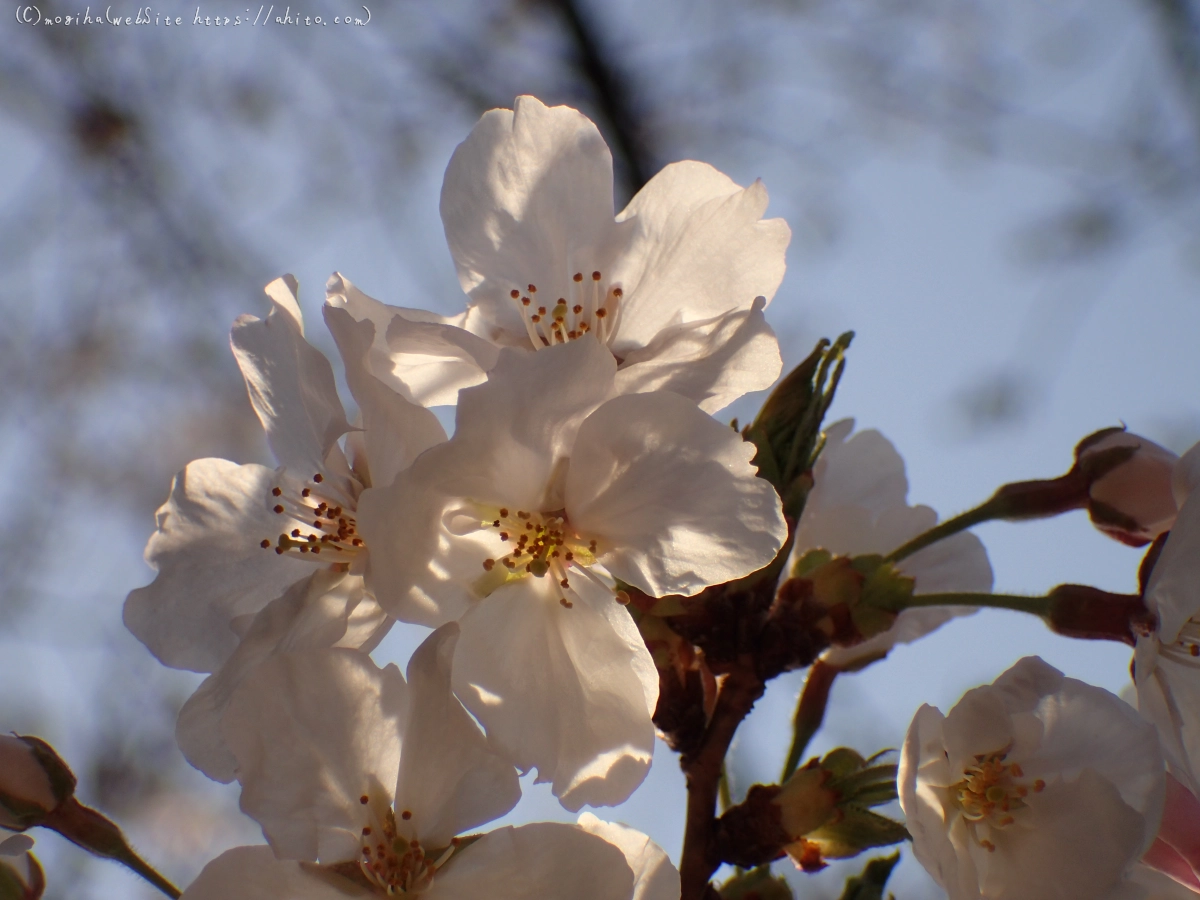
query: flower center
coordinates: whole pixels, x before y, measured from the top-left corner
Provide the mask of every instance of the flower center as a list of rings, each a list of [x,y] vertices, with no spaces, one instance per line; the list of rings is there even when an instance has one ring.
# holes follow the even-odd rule
[[[550,305],[538,300],[536,285],[528,284],[525,291],[515,287],[509,292],[518,309],[530,340],[535,349],[565,343],[591,333],[604,345],[615,332],[623,290],[620,286],[606,285],[601,271],[593,271],[589,279],[582,273],[575,273],[569,284],[568,297],[560,297]]]
[[[323,552],[331,554],[334,563],[347,563],[364,548],[364,541],[357,533],[352,499],[345,497],[325,484],[326,480],[321,473],[317,473],[297,491],[287,485],[277,485],[272,489],[270,502],[274,513],[281,518],[285,530],[274,543],[270,538],[261,539],[260,546],[264,549],[274,549],[277,554],[319,555]]]
[[[1005,763],[1007,751],[998,751],[991,754],[976,755],[975,764],[965,769],[963,779],[950,788],[957,792],[957,801],[964,817],[972,823],[985,824],[995,828],[1003,828],[1015,822],[1014,812],[1026,806],[1025,799],[1031,790],[1036,794],[1045,788],[1045,782],[1039,778],[1028,785],[1019,780],[1025,775],[1018,763]],[[979,844],[989,851],[995,851],[995,845],[987,839],[979,839]]]
[[[366,880],[387,896],[411,896],[428,889],[438,868],[445,863],[461,843],[457,837],[453,839],[450,846],[436,858],[428,856],[419,841],[407,839],[398,833],[396,815],[390,805],[373,804],[365,793],[359,800],[368,809],[368,824],[361,829],[362,857],[359,861],[359,866]],[[405,809],[400,816],[406,821],[411,820],[413,814]]]
[[[541,513],[493,507],[495,517],[481,522],[485,528],[495,531],[508,550],[504,555],[483,560],[484,575],[475,587],[483,597],[504,583],[532,575],[540,578],[553,577],[563,595],[559,602],[566,609],[574,605],[567,595],[571,588],[570,576],[575,574],[594,580],[600,580],[586,568],[594,564],[598,550],[596,541],[585,539],[570,527],[564,512]]]

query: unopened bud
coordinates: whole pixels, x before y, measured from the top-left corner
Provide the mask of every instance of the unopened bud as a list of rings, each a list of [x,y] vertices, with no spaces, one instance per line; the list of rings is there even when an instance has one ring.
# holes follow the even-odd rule
[[[869,809],[896,799],[896,765],[879,763],[877,757],[866,759],[851,749],[839,748],[795,771],[781,786],[753,785],[742,803],[728,809],[718,821],[717,844],[721,860],[746,868],[762,865],[787,854],[799,869],[814,871],[824,868],[826,859],[853,856],[868,848],[900,842],[908,836],[903,826]]]
[[[62,798],[57,795],[52,777],[44,764],[38,740],[8,735],[0,735],[0,827],[19,832],[38,824],[57,806]]]
[[[24,835],[13,835],[0,842],[0,900],[40,900],[46,886],[43,872],[35,857],[29,852],[33,845],[33,840]]]
[[[1130,455],[1090,482],[1087,507],[1093,524],[1110,537],[1132,546],[1143,546],[1172,527],[1177,513],[1172,478],[1178,459],[1174,453],[1136,434],[1114,428],[1095,433],[1082,441],[1076,448],[1077,465],[1086,470],[1092,462],[1120,448],[1129,448]]]
[[[792,842],[798,840],[823,826],[835,813],[839,798],[838,793],[827,787],[832,774],[820,767],[815,759],[809,765],[796,771],[781,787],[779,793],[772,801],[780,808],[780,823]]]

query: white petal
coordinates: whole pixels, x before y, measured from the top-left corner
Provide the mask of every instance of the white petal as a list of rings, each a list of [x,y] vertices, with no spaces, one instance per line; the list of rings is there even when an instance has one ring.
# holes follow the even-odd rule
[[[708,585],[737,579],[771,562],[787,533],[777,494],[750,463],[755,447],[678,395],[657,393],[620,396],[600,407],[581,425],[567,475],[566,508],[572,526],[600,543],[600,561],[615,576],[655,596],[696,593]]]
[[[459,390],[485,382],[488,371],[496,364],[500,346],[473,334],[464,327],[448,323],[412,321],[406,316],[395,316],[386,331],[386,341],[393,360],[393,374],[402,379],[415,401],[427,406],[456,404]],[[462,317],[472,320],[480,318],[472,308]],[[524,350],[530,349],[526,341],[519,345]]]
[[[410,811],[413,834],[428,848],[448,847],[451,839],[507,813],[519,801],[521,792],[516,770],[489,748],[485,737],[451,692],[451,662],[459,632],[457,623],[442,626],[425,640],[414,654],[408,666],[409,704],[405,728],[407,738],[401,758],[395,803],[397,811]]]
[[[146,546],[146,561],[160,572],[153,583],[130,593],[124,608],[124,623],[166,666],[203,672],[215,671],[236,647],[238,638],[229,625],[235,618],[256,612],[313,570],[311,564],[261,548],[260,541],[280,533],[280,520],[270,512],[267,502],[278,475],[258,464],[241,466],[221,459],[194,460],[173,481],[169,499],[156,513],[158,529]]]
[[[321,570],[298,582],[258,613],[238,647],[215,674],[208,678],[181,708],[176,729],[177,743],[190,763],[209,777],[227,783],[236,778],[236,760],[224,742],[220,724],[231,695],[253,669],[275,653],[314,648],[348,647],[368,651],[384,636],[392,621],[369,596],[364,596],[361,577]]]
[[[265,320],[246,315],[236,321],[231,332],[231,345],[246,382],[252,403],[266,432],[271,449],[281,464],[311,474],[319,471],[338,438],[350,428],[337,393],[333,370],[324,355],[305,341],[295,296],[297,282],[290,275],[270,283],[266,289],[274,308]]]
[[[472,598],[471,585],[483,574],[482,561],[502,554],[495,533],[464,532],[454,523],[480,519],[472,504],[487,504],[539,511],[562,509],[561,464],[570,453],[582,418],[611,395],[615,366],[612,356],[594,341],[579,341],[534,353],[506,350],[485,384],[461,392],[453,439],[426,452],[388,488],[367,490],[359,499],[358,526],[371,550],[368,581],[383,607],[402,620],[435,626],[461,615]]]
[[[356,322],[346,310],[326,305],[324,309],[325,320],[339,347],[346,367],[347,382],[360,407],[371,484],[389,485],[397,473],[407,468],[421,452],[446,439],[444,429],[431,411],[406,399],[376,377],[369,368],[369,359],[376,326],[370,321]]]
[[[631,897],[633,876],[620,851],[610,843],[575,826],[561,823],[536,823],[515,828],[507,827],[492,831],[466,848],[437,873],[429,890],[422,895],[423,900],[561,900],[627,900]]]
[[[531,353],[505,349],[486,383],[460,394],[453,444],[469,448],[478,461],[474,467],[488,473],[490,480],[503,490],[512,491],[511,503],[534,504],[540,509],[556,509],[561,507],[561,498],[543,498],[556,463],[572,453],[580,423],[599,405],[613,396],[616,364],[611,355],[595,341],[581,340]],[[498,496],[497,501],[508,502],[509,498]]]
[[[620,849],[634,874],[634,888],[631,900],[679,900],[681,888],[679,872],[671,862],[665,851],[647,836],[627,826],[604,821],[585,811],[579,818],[578,825],[585,830],[602,838]]]
[[[368,898],[375,895],[345,879],[314,874],[297,862],[277,859],[267,846],[243,846],[228,850],[207,865],[182,895],[181,900],[343,900],[348,897]]]
[[[969,857],[960,862],[948,832],[943,800],[935,788],[954,783],[944,754],[945,740],[944,736],[945,718],[939,710],[927,704],[919,708],[908,730],[902,750],[897,779],[899,802],[905,814],[905,824],[912,837],[912,851],[922,865],[937,882],[953,894],[952,886],[961,879],[968,883],[975,880]]]
[[[806,503],[805,513],[814,515],[825,509],[844,507],[862,508],[877,514],[894,508],[906,506],[908,486],[903,458],[885,436],[873,429],[863,430],[846,439],[853,427],[853,420],[841,420],[825,428],[826,444],[814,469],[814,487]],[[844,553],[879,552],[874,550],[853,548],[838,550],[828,546],[833,552]],[[820,543],[807,543],[806,546],[827,546]]]
[[[654,732],[651,718],[657,698],[657,675],[645,646],[625,609],[617,604],[611,593],[578,576],[569,592],[562,591],[548,578],[530,578],[498,588],[461,620],[462,633],[456,651],[453,676],[456,693],[487,730],[489,738],[523,770],[537,767],[539,781],[552,781],[554,794],[572,812],[584,805],[613,805],[623,802],[646,776],[653,752]],[[571,598],[571,609],[557,602],[565,594]]]
[[[1022,810],[1025,828],[992,829],[991,836],[997,851],[981,854],[980,883],[984,896],[998,900],[1060,900],[1065,897],[1106,898],[1114,890],[1120,892],[1130,870],[1143,851],[1144,817],[1124,803],[1112,783],[1088,768],[1074,782],[1053,784],[1030,800],[1027,810]]]
[[[241,809],[262,824],[265,836],[281,857],[332,862],[357,859],[364,813],[359,798],[367,794],[374,808],[390,805],[398,771],[407,691],[403,677],[393,665],[379,670],[366,654],[351,650],[335,649],[278,654],[260,664],[234,693],[223,720],[224,737],[238,764],[237,776],[242,786]]]
[[[366,365],[373,375],[402,396],[423,406],[455,404],[459,389],[481,383],[495,360],[498,348],[480,336],[487,325],[474,307],[456,316],[444,317],[422,310],[389,306],[368,296],[336,272],[326,284],[327,305],[346,310],[357,322],[372,322],[375,330]]]
[[[710,166],[691,160],[668,165],[646,184],[617,219],[635,229],[627,250],[611,279],[624,285],[626,297],[614,350],[620,357],[651,342],[663,328],[677,321],[687,322],[750,308],[756,297],[772,298],[784,274],[786,249],[791,231],[782,219],[762,220],[767,204],[767,193],[760,181],[744,189]]]
[[[1189,619],[1200,615],[1200,506],[1200,493],[1186,501],[1180,510],[1166,543],[1155,565],[1145,593],[1146,604],[1158,617],[1158,635],[1164,643],[1169,644],[1176,640],[1180,630]]]
[[[1140,638],[1136,666],[1137,674],[1138,708],[1142,716],[1154,723],[1173,773],[1194,791],[1200,789],[1200,666],[1184,663],[1159,654],[1151,667],[1146,665],[1147,655],[1141,645],[1152,642],[1154,638]]]
[[[1112,784],[1127,805],[1145,816],[1148,824],[1147,847],[1155,834],[1162,809],[1164,785],[1161,751],[1153,725],[1145,720],[1128,704],[1114,701],[1114,694],[1072,678],[1065,678],[1057,691],[1038,703],[1036,714],[1044,723],[1041,739],[1036,751],[1037,765],[1071,780],[1084,768],[1101,776]]]
[[[706,412],[715,413],[746,393],[769,387],[779,375],[782,365],[777,339],[762,313],[764,302],[760,297],[749,310],[736,310],[712,318],[664,327],[645,347],[634,350],[623,358],[617,376],[617,391],[622,394],[664,390],[682,395],[696,403]]]
[[[539,298],[568,297],[571,274],[605,269],[628,229],[619,229],[614,221],[611,155],[593,122],[569,107],[548,108],[533,97],[518,97],[513,111],[498,109],[487,112],[455,152],[446,171],[439,208],[461,285],[491,322],[507,331],[524,334],[524,327],[509,291],[526,291],[529,284],[536,285]]]

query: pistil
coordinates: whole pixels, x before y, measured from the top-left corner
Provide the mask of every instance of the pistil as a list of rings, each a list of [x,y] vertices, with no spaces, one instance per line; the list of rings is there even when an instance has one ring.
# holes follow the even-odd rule
[[[963,780],[950,787],[957,793],[956,799],[964,817],[971,823],[986,824],[1001,830],[1016,821],[1014,814],[1027,806],[1025,799],[1030,792],[1039,793],[1045,788],[1045,781],[1038,779],[1027,785],[1022,779],[1024,774],[1020,764],[1006,762],[1007,750],[975,756],[975,765],[965,768]],[[990,852],[996,849],[992,842],[983,837],[978,843]]]

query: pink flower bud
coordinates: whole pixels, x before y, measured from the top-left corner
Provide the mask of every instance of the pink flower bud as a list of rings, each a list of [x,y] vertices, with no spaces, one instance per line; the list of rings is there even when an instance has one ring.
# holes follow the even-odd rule
[[[30,744],[20,738],[8,735],[0,735],[0,827],[21,831],[37,821],[32,821],[54,809],[58,804],[50,779]]]
[[[1173,526],[1177,511],[1172,485],[1172,477],[1178,457],[1170,451],[1138,435],[1121,430],[1114,429],[1107,432],[1099,432],[1081,443],[1077,451],[1077,460],[1081,462],[1104,451],[1125,447],[1134,448],[1131,456],[1096,479],[1090,486],[1088,508],[1093,524],[1111,537],[1131,546],[1145,545]]]

